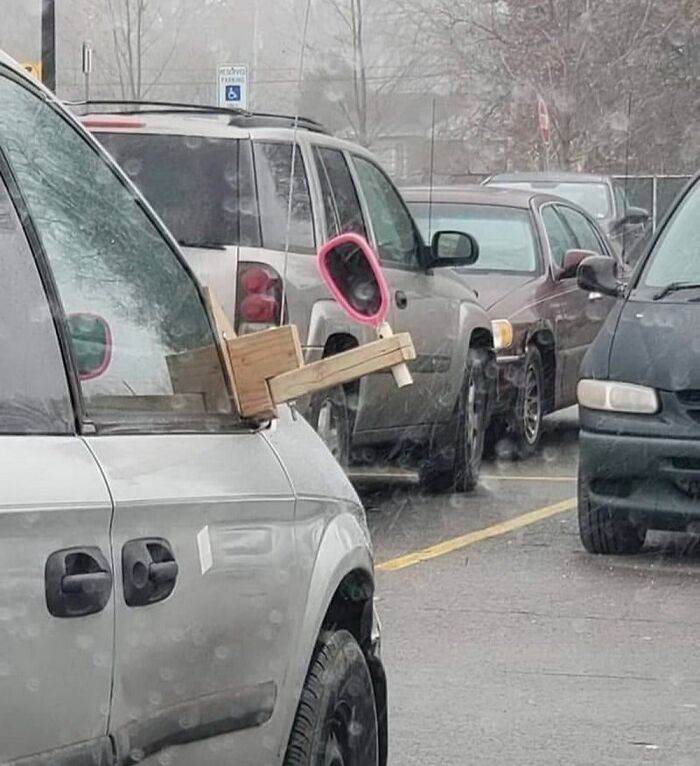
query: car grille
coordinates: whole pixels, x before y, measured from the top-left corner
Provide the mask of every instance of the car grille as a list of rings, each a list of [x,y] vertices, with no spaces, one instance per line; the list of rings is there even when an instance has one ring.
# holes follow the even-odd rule
[[[690,389],[682,391],[676,393],[678,400],[688,414],[695,422],[700,423],[700,389]]]

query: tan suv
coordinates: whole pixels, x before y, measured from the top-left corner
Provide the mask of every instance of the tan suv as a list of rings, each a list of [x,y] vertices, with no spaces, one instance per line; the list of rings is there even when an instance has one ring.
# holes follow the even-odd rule
[[[357,385],[318,396],[301,407],[342,464],[348,461],[351,450],[389,449],[389,454],[407,454],[407,445],[419,445],[425,487],[438,490],[470,490],[477,481],[487,420],[489,392],[487,370],[492,354],[491,324],[474,293],[450,267],[473,263],[473,258],[436,258],[436,247],[425,245],[409,211],[390,179],[369,152],[357,145],[331,137],[315,122],[287,117],[181,105],[109,103],[83,117],[83,121],[122,166],[171,229],[201,281],[213,287],[240,333],[266,328],[287,318],[298,326],[307,360],[319,359],[363,342],[370,331],[351,322],[334,302],[318,276],[314,255],[319,245],[338,233],[353,231],[367,237],[379,254],[391,291],[392,303],[389,320],[395,331],[410,331],[418,356],[412,367],[415,385],[397,391],[390,374],[372,375]]]

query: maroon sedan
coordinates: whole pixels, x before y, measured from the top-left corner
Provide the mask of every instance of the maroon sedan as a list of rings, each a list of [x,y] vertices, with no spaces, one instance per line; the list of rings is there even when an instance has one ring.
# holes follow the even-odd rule
[[[471,187],[418,188],[402,190],[427,242],[437,230],[465,231],[476,237],[481,255],[474,266],[460,269],[492,318],[498,366],[498,398],[494,415],[492,440],[509,435],[520,458],[533,454],[540,440],[543,415],[576,403],[576,387],[579,364],[613,304],[614,298],[578,289],[575,277],[579,262],[592,253],[615,258],[612,247],[594,220],[582,209],[569,201],[536,192],[475,186]]]

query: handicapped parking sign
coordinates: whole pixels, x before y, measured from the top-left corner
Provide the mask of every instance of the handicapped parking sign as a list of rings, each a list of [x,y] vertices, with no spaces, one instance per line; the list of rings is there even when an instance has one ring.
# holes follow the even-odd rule
[[[227,85],[226,90],[225,97],[227,102],[232,102],[239,103],[241,100],[241,85]]]

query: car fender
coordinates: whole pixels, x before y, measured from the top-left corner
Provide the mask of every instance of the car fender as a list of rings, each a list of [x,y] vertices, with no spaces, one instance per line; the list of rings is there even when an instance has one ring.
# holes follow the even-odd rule
[[[353,337],[360,344],[376,338],[373,330],[357,323],[345,314],[336,301],[329,299],[315,301],[311,309],[308,326],[308,334],[303,345],[310,349],[323,349],[328,339],[334,335],[345,335]]]
[[[311,571],[301,572],[298,581],[308,583],[306,602],[298,631],[296,644],[290,654],[296,660],[290,664],[287,676],[278,698],[277,716],[281,742],[286,746],[290,735],[302,689],[324,619],[335,594],[345,577],[352,572],[359,571],[373,581],[373,565],[370,539],[362,508],[349,502],[299,498],[297,502],[297,527],[299,531],[299,557],[302,569],[310,567]],[[310,557],[313,547],[317,547],[315,558]]]

